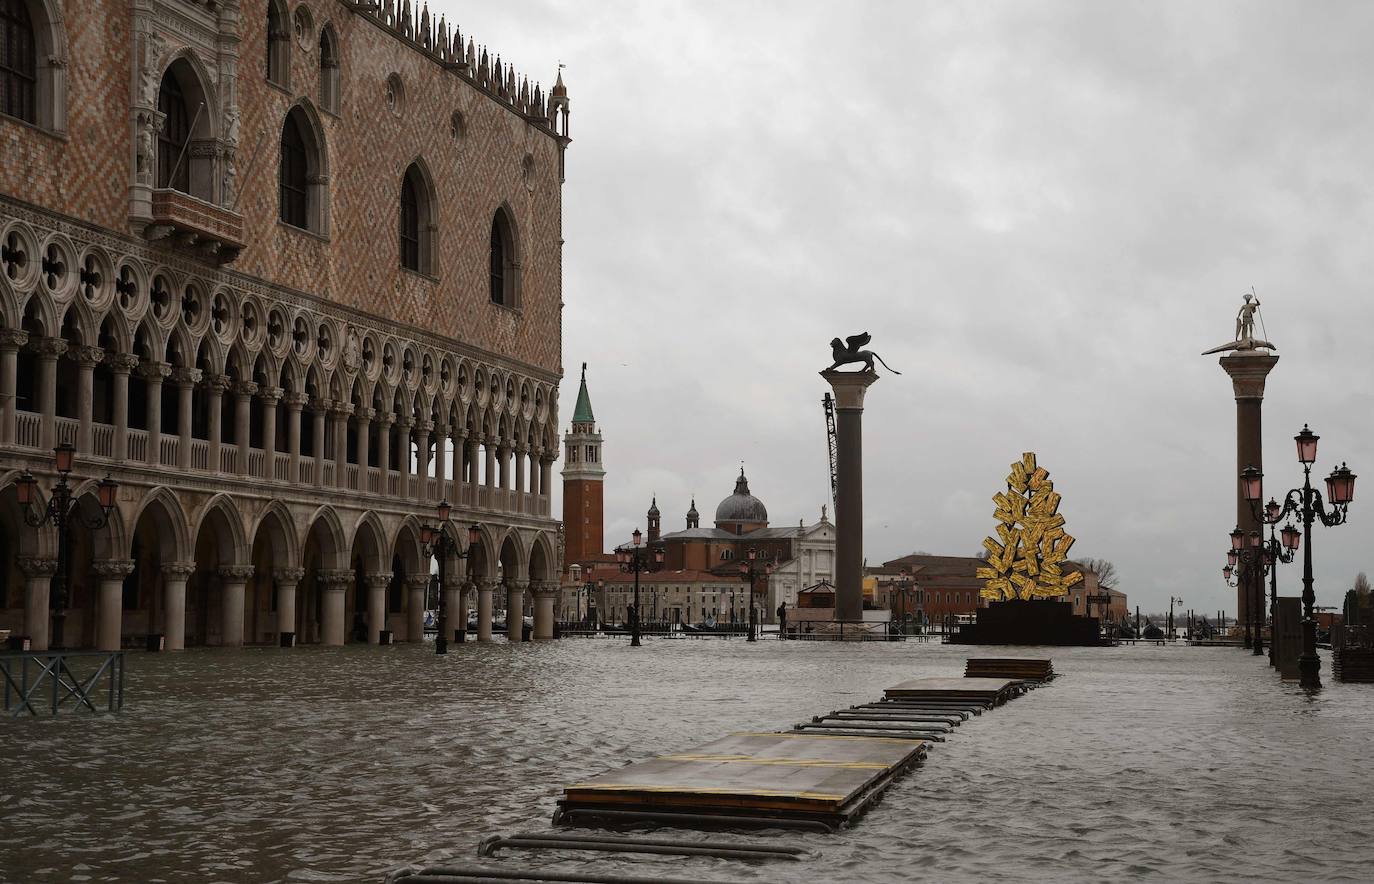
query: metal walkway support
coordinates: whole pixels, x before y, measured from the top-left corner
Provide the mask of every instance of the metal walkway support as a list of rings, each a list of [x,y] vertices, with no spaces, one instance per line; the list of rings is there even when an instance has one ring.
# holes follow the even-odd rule
[[[118,712],[123,706],[125,662],[123,651],[50,651],[0,654],[0,677],[3,681],[3,708],[6,715],[17,718],[26,713],[35,716],[45,714],[55,716],[66,704],[77,710]]]

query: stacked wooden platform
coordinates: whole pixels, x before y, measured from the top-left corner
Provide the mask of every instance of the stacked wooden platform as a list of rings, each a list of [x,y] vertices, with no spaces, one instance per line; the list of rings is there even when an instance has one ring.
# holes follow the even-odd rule
[[[557,823],[650,822],[692,828],[763,826],[831,830],[850,824],[899,776],[923,762],[931,745],[941,743],[964,723],[1019,696],[1048,679],[1025,674],[1052,671],[1049,660],[1018,660],[1023,677],[926,678],[907,681],[886,689],[882,700],[831,711],[779,733],[738,733],[686,751],[628,765],[567,787],[553,819]]]
[[[1042,658],[969,658],[966,663],[965,677],[1004,678],[1041,682],[1052,680],[1055,676],[1051,660]]]

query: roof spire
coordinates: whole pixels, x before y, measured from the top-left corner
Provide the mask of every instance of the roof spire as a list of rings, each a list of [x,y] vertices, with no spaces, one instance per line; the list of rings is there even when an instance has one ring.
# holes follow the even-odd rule
[[[586,384],[586,370],[587,364],[583,361],[580,386],[572,420],[576,423],[591,423],[595,421]]]

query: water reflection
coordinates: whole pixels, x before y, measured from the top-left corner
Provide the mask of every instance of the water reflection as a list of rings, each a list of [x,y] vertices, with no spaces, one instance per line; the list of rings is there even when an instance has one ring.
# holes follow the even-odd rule
[[[475,862],[475,843],[489,833],[545,829],[562,784],[605,768],[703,742],[733,730],[779,727],[877,696],[885,685],[916,675],[960,675],[968,649],[927,645],[836,645],[650,640],[638,651],[607,640],[574,640],[538,645],[456,645],[446,659],[418,647],[213,651],[131,656],[126,711],[118,716],[6,722],[1,726],[0,879],[24,881],[377,881],[398,864],[451,858]],[[1374,859],[1365,801],[1371,780],[1367,735],[1374,732],[1374,689],[1333,684],[1314,699],[1274,679],[1261,663],[1236,649],[1150,648],[1052,650],[1062,680],[963,727],[933,751],[924,769],[903,780],[852,831],[805,839],[823,855],[804,869],[807,880],[890,881],[919,875],[937,878],[1094,879],[1111,876],[1219,880],[1363,878]],[[796,880],[796,864],[744,865],[713,860],[600,859],[552,854],[517,854],[495,862],[769,881]]]

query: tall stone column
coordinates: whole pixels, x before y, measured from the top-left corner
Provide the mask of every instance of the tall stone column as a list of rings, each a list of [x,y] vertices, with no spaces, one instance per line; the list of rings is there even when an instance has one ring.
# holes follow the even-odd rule
[[[376,417],[378,424],[378,447],[377,456],[381,480],[380,493],[385,496],[389,496],[389,472],[391,437],[391,427],[395,420],[394,414],[387,412],[379,412]]]
[[[329,399],[316,399],[312,405],[313,435],[313,445],[312,458],[314,462],[313,484],[317,487],[323,487],[326,442],[325,437],[326,416],[331,404]]]
[[[287,441],[289,458],[288,477],[288,483],[295,485],[300,484],[301,430],[302,411],[309,398],[305,394],[292,391],[284,396],[284,400],[288,409]]]
[[[275,456],[277,448],[276,431],[276,418],[278,403],[284,392],[283,388],[274,386],[265,386],[259,392],[262,408],[262,449],[264,453],[264,473],[262,478],[269,481],[275,480]]]
[[[453,630],[467,630],[471,602],[470,598],[474,588],[470,581],[462,581],[459,586],[456,605],[452,610],[451,621]]]
[[[511,474],[510,465],[512,449],[507,445],[503,443],[497,447],[497,458],[499,466],[499,487],[503,490],[509,490],[511,487]]]
[[[39,359],[38,384],[40,423],[40,432],[39,445],[43,450],[51,450],[56,444],[55,420],[56,416],[57,361],[68,349],[68,343],[60,338],[44,338],[38,342],[37,349]]]
[[[492,638],[492,617],[493,593],[500,582],[493,578],[483,578],[477,584],[477,638],[479,642],[489,642]]]
[[[0,444],[13,445],[16,438],[15,426],[17,403],[17,356],[19,349],[28,342],[28,334],[20,329],[4,328],[0,330]]]
[[[386,573],[374,573],[366,575],[366,582],[368,589],[367,608],[368,644],[380,644],[380,633],[386,627],[387,617],[387,590],[393,575]]]
[[[836,410],[837,478],[836,511],[836,599],[835,618],[839,621],[861,621],[863,597],[862,579],[863,549],[862,426],[864,399],[867,388],[878,379],[876,373],[870,371],[846,372],[828,370],[820,373],[833,389]]]
[[[235,439],[237,450],[236,473],[241,476],[249,475],[248,464],[250,446],[250,434],[252,397],[258,392],[258,385],[251,381],[241,381],[234,386],[235,404]]]
[[[241,647],[244,642],[245,600],[245,587],[248,580],[253,576],[254,568],[250,565],[233,565],[221,567],[218,572],[220,582],[223,606],[222,611],[221,645],[225,647]]]
[[[462,604],[464,583],[455,564],[457,559],[450,559],[446,569],[446,583],[443,588],[448,634],[444,637],[448,641],[455,641],[455,636],[457,631],[466,629],[466,610]]]
[[[429,451],[429,440],[434,424],[428,420],[421,420],[416,423],[416,448],[417,482],[414,496],[417,501],[424,502],[428,499],[428,480],[430,456]]]
[[[423,618],[425,607],[425,596],[430,577],[426,574],[407,574],[406,581],[408,592],[407,619],[407,632],[406,641],[411,642],[418,642],[423,641]]]
[[[556,458],[552,452],[546,452],[540,459],[541,473],[540,484],[542,496],[547,498],[550,494],[551,471],[552,465]]]
[[[1245,467],[1252,465],[1262,470],[1262,407],[1266,378],[1279,359],[1266,350],[1238,350],[1220,358],[1219,363],[1231,379],[1237,410],[1237,459],[1232,481],[1236,496],[1237,525],[1246,536],[1262,527],[1250,505],[1245,499],[1238,476]],[[1242,563],[1237,589],[1238,620],[1246,624],[1247,648],[1254,643],[1249,637],[1264,608],[1262,601],[1262,577],[1258,569]]]
[[[359,472],[358,490],[365,493],[369,491],[368,479],[369,471],[368,462],[370,455],[370,426],[372,418],[376,414],[375,410],[369,407],[361,407],[356,410],[357,431],[356,450]]]
[[[399,470],[399,485],[396,497],[409,498],[411,493],[409,485],[410,469],[410,429],[414,420],[406,415],[399,415],[396,420],[397,430],[397,437],[396,441],[399,448],[397,455]]]
[[[96,648],[102,651],[116,651],[120,649],[122,637],[123,586],[125,578],[134,572],[135,564],[132,560],[108,560],[93,563],[92,569],[99,578],[97,613]]]
[[[57,570],[57,560],[48,558],[23,556],[18,558],[17,563],[25,578],[25,610],[24,629],[31,642],[31,651],[46,651],[49,647],[50,606],[51,581]]]
[[[483,443],[485,455],[485,462],[484,483],[487,488],[494,488],[496,484],[496,439],[488,437]]]
[[[161,466],[161,416],[162,384],[171,372],[171,364],[154,361],[145,363],[139,368],[145,380],[147,392],[146,409],[147,436],[146,463],[153,466]]]
[[[117,462],[125,462],[128,458],[128,414],[129,398],[128,383],[130,374],[138,362],[137,357],[131,354],[109,354],[106,358],[111,367],[113,384],[113,412],[114,426],[112,458]]]
[[[466,481],[464,470],[464,463],[466,447],[466,430],[461,427],[455,427],[451,434],[453,461],[450,480],[451,488],[449,499],[455,506],[461,504],[463,491],[463,486]]]
[[[201,380],[202,372],[195,368],[175,367],[170,376],[178,391],[178,460],[177,465],[180,470],[185,471],[191,469],[192,459],[193,395],[195,384]]]
[[[447,451],[448,431],[446,427],[436,426],[435,431],[432,436],[434,443],[434,463],[435,483],[433,500],[440,500],[449,499],[445,485],[447,472]]]
[[[222,471],[222,424],[223,396],[232,383],[227,375],[213,374],[204,378],[207,400],[208,470],[214,474]]]
[[[334,421],[334,439],[335,487],[342,489],[347,489],[347,418],[353,414],[353,407],[350,403],[336,402],[334,408],[331,413]]]
[[[522,494],[526,492],[526,478],[525,469],[529,448],[522,445],[514,448],[514,490]]]
[[[322,603],[323,609],[321,613],[322,630],[321,643],[326,646],[343,646],[345,642],[345,632],[346,626],[344,620],[345,594],[347,587],[355,578],[354,572],[345,570],[321,571],[320,576],[324,584],[322,595]]]
[[[523,615],[525,590],[529,585],[529,580],[507,580],[507,639],[511,642],[521,642],[523,635]]]
[[[279,636],[289,634],[295,637],[298,584],[305,574],[305,569],[297,566],[274,569],[273,575],[277,591],[277,629]]]
[[[163,619],[164,648],[169,651],[185,649],[185,621],[186,583],[196,570],[193,562],[170,562],[162,564],[164,602]]]
[[[550,640],[554,638],[553,626],[554,620],[554,607],[558,592],[557,583],[542,582],[535,585],[534,591],[535,599],[534,631],[533,636],[535,640]]]
[[[93,454],[92,441],[93,399],[93,369],[104,357],[105,351],[98,347],[81,346],[74,349],[74,358],[78,366],[77,412],[78,418],[78,430],[75,443],[78,452],[85,454]]]

